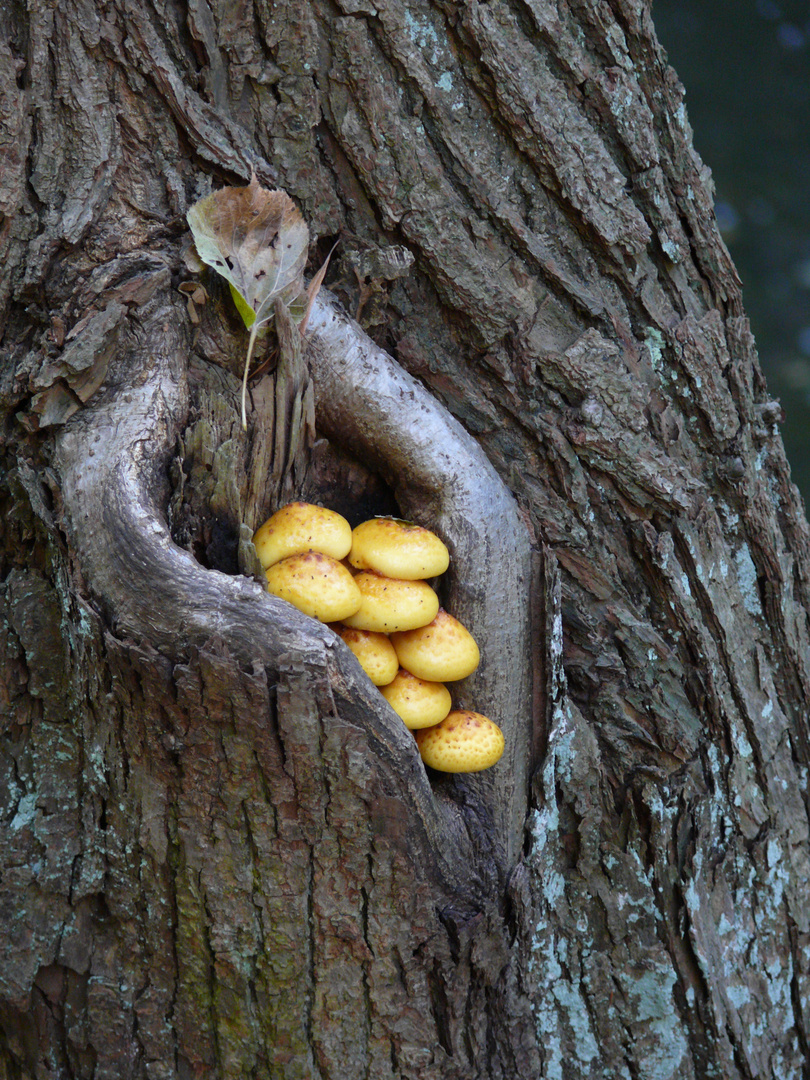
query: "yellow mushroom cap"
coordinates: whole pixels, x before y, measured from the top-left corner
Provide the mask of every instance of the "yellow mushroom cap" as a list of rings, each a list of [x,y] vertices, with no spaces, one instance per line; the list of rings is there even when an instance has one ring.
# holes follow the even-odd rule
[[[284,558],[311,550],[320,552],[338,560],[345,558],[351,549],[351,527],[348,521],[335,511],[303,502],[293,502],[281,508],[254,533],[253,542],[264,570]]]
[[[291,603],[302,612],[323,622],[340,621],[358,610],[361,600],[361,595],[350,573],[332,557],[315,551],[310,551],[283,559],[266,570],[267,586],[271,593]]]
[[[452,712],[438,725],[417,731],[415,736],[423,761],[436,770],[451,773],[477,772],[494,765],[502,756],[504,749],[504,737],[500,728],[485,716],[472,711],[461,710]]]
[[[374,570],[389,577],[407,580],[415,580],[435,577],[445,572],[449,564],[449,552],[442,540],[431,531],[421,526],[393,518],[381,517],[369,520],[357,526],[352,533],[352,544],[349,559],[354,566],[363,570]]]
[[[450,682],[465,678],[475,670],[480,660],[480,653],[474,638],[458,620],[441,609],[430,623],[420,628],[392,634],[391,638],[401,666],[419,678],[437,682]]]
[[[374,572],[360,572],[353,580],[361,594],[361,605],[355,614],[342,620],[350,627],[387,633],[398,630],[408,630],[430,623],[438,611],[439,603],[436,593],[426,582],[394,579],[386,577]]]
[[[396,653],[389,639],[385,634],[348,627],[343,627],[338,631],[339,635],[356,657],[361,667],[374,685],[383,687],[392,682],[396,675],[399,667]]]
[[[402,719],[406,726],[412,730],[424,728],[437,724],[449,713],[452,704],[450,693],[443,684],[419,679],[403,669],[399,669],[393,681],[381,689],[381,693]]]

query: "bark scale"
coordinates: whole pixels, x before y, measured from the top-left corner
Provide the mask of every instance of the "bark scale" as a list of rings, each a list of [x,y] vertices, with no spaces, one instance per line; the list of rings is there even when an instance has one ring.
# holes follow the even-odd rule
[[[319,3],[32,3],[0,15],[0,161],[5,258],[0,268],[2,448],[2,909],[6,928],[0,972],[0,1062],[7,1077],[703,1077],[802,1077],[806,1071],[808,1015],[808,534],[742,308],[738,280],[714,224],[709,176],[694,154],[680,88],[655,39],[648,8],[635,3]],[[399,507],[446,532],[457,560],[447,600],[481,633],[486,666],[465,692],[509,713],[509,763],[485,778],[451,782],[426,775],[409,741],[330,633],[268,598],[250,578],[248,535],[283,489],[285,470],[298,492],[366,509]],[[209,183],[246,181],[252,168],[296,197],[323,249],[342,238],[331,285],[375,341],[326,301],[317,312],[308,354],[319,438],[307,458],[278,436],[286,416],[306,416],[306,383],[267,373],[253,383],[252,430],[239,429],[239,366],[246,338],[216,288],[193,322],[181,295],[183,212]],[[437,426],[427,441],[411,419],[418,412]]]

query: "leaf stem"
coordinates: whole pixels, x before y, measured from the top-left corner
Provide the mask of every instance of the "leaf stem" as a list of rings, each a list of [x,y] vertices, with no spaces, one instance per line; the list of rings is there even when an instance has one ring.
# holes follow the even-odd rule
[[[251,327],[245,364],[241,392],[241,417],[243,430],[247,432],[246,403],[246,397],[249,368],[253,353],[257,336],[258,320],[255,320]]]

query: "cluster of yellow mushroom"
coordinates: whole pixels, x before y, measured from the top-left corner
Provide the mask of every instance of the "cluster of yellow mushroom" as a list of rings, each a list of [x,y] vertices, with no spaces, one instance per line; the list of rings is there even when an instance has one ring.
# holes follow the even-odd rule
[[[445,684],[465,678],[477,668],[480,658],[479,647],[463,625],[440,607],[437,594],[427,580],[443,574],[449,566],[449,552],[442,540],[427,528],[389,517],[373,518],[352,529],[348,521],[335,511],[299,501],[281,508],[254,533],[253,542],[267,577],[268,590],[308,615],[331,625],[358,659],[359,664],[414,735],[425,764],[444,772],[475,772],[496,764],[504,750],[504,738],[499,726],[477,712],[452,709],[451,695]]]

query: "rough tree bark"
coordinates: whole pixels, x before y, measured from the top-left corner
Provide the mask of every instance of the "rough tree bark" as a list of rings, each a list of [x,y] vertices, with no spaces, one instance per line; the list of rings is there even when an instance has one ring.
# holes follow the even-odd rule
[[[250,0],[30,1],[0,10],[2,545],[0,549],[2,710],[0,1076],[11,1078],[623,1078],[806,1077],[810,994],[808,881],[808,532],[743,311],[738,280],[713,220],[710,177],[693,152],[680,87],[656,41],[648,6],[634,1]],[[492,773],[462,780],[426,774],[410,738],[332,633],[265,594],[251,575],[250,529],[293,494],[323,501],[356,520],[397,508],[445,534],[454,558],[444,598],[480,638],[485,663],[457,694],[503,723],[509,751]],[[339,239],[328,295],[318,305],[302,355],[253,377],[250,432],[239,430],[239,373],[246,335],[215,280],[202,307],[181,291],[186,208],[213,184],[246,182],[252,172],[296,198],[314,234],[312,266]]]

